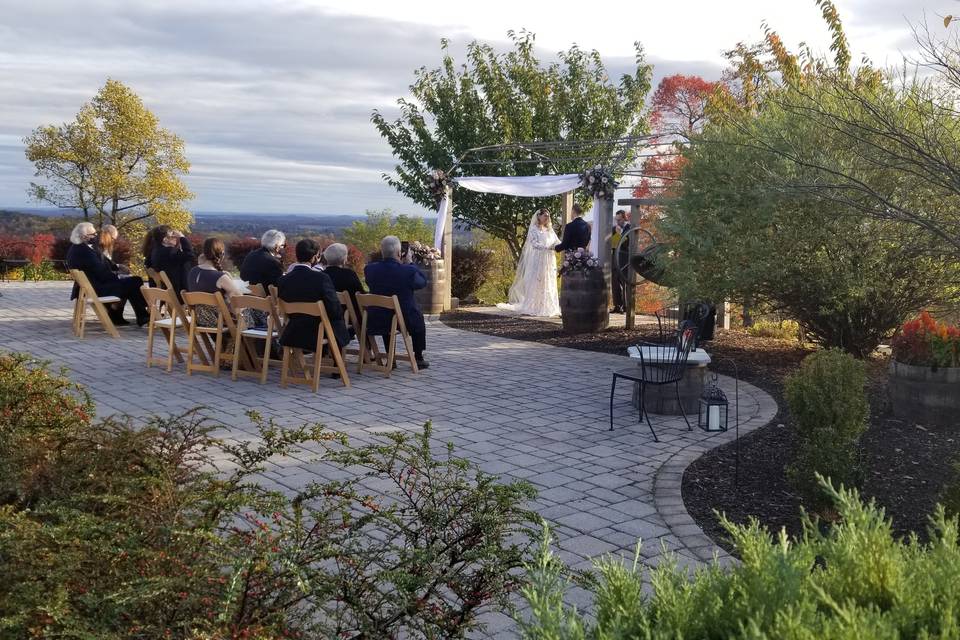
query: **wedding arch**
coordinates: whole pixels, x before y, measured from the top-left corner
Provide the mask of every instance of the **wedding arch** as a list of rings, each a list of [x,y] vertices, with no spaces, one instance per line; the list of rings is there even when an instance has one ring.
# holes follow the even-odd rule
[[[662,151],[666,143],[658,142],[656,136],[649,135],[613,139],[571,140],[501,144],[472,148],[463,153],[448,170],[435,170],[426,180],[437,202],[437,219],[433,246],[440,248],[447,272],[452,274],[453,188],[458,187],[478,192],[523,197],[542,197],[563,195],[563,225],[570,221],[574,190],[583,187],[593,198],[592,208],[585,218],[592,223],[590,251],[596,256],[607,278],[610,272],[610,252],[599,249],[609,246],[613,224],[613,209],[615,192],[623,176],[646,177],[642,170],[642,159],[654,156],[672,155],[671,151]],[[537,175],[495,175],[532,165]],[[576,173],[552,173],[559,167],[580,166],[584,169]],[[451,278],[447,278],[443,309],[449,309]],[[494,175],[473,175],[484,171]],[[460,175],[467,171],[472,175]]]

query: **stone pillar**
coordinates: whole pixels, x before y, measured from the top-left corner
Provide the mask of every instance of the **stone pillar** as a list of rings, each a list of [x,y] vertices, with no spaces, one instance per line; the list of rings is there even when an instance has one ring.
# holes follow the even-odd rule
[[[446,189],[446,196],[448,204],[441,249],[446,275],[443,298],[443,307],[446,312],[452,308],[451,301],[452,274],[453,272],[453,213],[454,201],[452,197],[452,188],[448,186]]]

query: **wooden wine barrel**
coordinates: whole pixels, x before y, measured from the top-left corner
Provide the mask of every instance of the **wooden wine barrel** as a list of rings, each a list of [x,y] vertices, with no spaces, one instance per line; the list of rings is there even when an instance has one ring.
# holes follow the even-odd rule
[[[415,291],[415,297],[419,304],[422,312],[427,315],[439,314],[443,311],[446,277],[444,262],[441,258],[427,265],[418,265],[427,278],[428,283],[426,287]]]
[[[596,332],[605,329],[609,323],[609,286],[601,269],[592,269],[588,271],[576,271],[563,275],[561,281],[560,302],[562,323],[564,331],[572,334]]]

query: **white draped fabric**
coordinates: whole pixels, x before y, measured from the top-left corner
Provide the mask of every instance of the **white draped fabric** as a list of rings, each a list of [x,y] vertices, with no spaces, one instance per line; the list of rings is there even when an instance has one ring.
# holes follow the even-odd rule
[[[582,178],[580,174],[564,174],[560,175],[503,177],[501,176],[459,177],[452,180],[457,186],[478,192],[527,197],[542,197],[562,194],[575,189],[581,185]],[[448,210],[448,199],[444,196],[438,207],[434,246],[441,248]]]
[[[438,249],[442,249],[442,244],[449,204],[448,198],[445,195],[441,200],[438,207],[435,231],[434,247]]]
[[[592,203],[592,207],[588,217],[584,216],[587,221],[591,223],[591,228],[590,245],[589,249],[593,256],[599,256],[600,243],[600,239],[599,235],[596,231],[601,209],[600,199],[594,196]]]
[[[456,185],[473,191],[525,197],[532,197],[558,195],[575,189],[580,186],[582,179],[581,174],[565,174],[561,175],[503,177],[499,176],[475,177],[459,177],[452,180]]]

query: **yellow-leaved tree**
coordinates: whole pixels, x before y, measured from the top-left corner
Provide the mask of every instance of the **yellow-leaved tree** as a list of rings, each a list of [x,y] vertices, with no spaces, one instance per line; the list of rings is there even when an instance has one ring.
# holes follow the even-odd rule
[[[108,223],[132,232],[141,229],[149,217],[159,223],[185,230],[193,218],[183,203],[193,197],[181,178],[191,167],[184,156],[183,141],[173,133],[160,127],[158,119],[128,86],[109,78],[91,102],[84,104],[73,121],[62,124],[41,126],[25,138],[26,156],[36,167],[36,176],[43,179],[43,183],[31,183],[29,193],[35,200],[59,207],[80,209],[85,218],[101,226]]]

